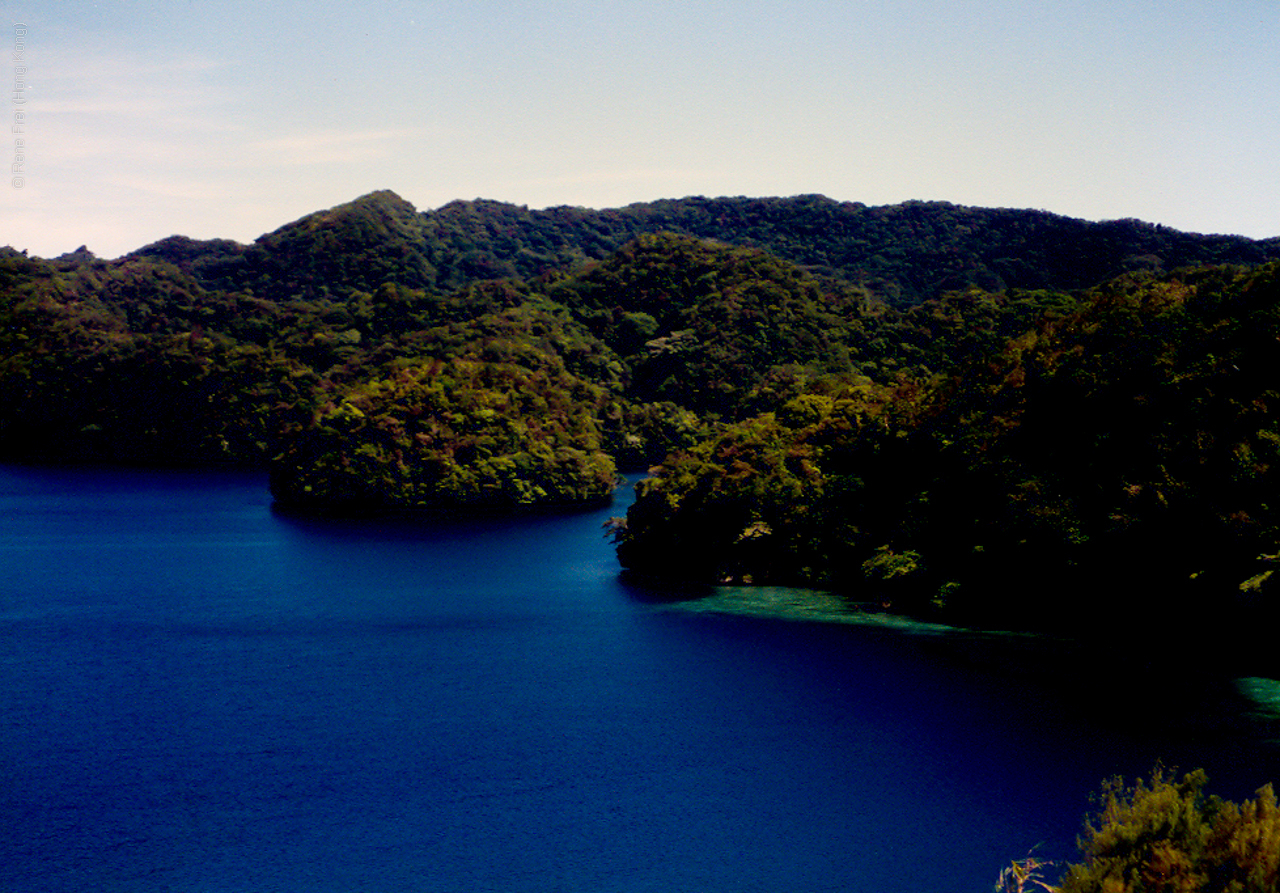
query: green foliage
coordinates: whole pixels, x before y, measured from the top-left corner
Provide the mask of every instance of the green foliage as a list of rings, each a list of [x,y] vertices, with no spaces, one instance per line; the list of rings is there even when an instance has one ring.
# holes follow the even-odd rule
[[[920,202],[878,209],[822,199],[684,199],[599,211],[459,201],[424,214],[386,191],[290,223],[250,245],[172,237],[110,263],[82,251],[51,262],[0,252],[0,455],[13,458],[271,465],[275,491],[294,503],[387,506],[535,505],[599,498],[613,469],[661,466],[619,544],[623,562],[642,571],[833,586],[905,609],[1032,620],[1096,581],[1098,567],[1122,566],[1123,587],[1215,602],[1272,609],[1276,522],[1270,497],[1280,442],[1273,411],[1279,387],[1264,357],[1277,336],[1273,270],[1133,275],[1087,292],[1067,292],[1127,270],[1159,271],[1184,262],[1265,260],[1278,245],[1182,234],[1129,221],[1093,225],[1036,212],[994,211]]]
[[[830,393],[806,395],[788,403],[778,415],[766,414],[728,427],[722,433],[687,450],[675,452],[637,488],[638,498],[628,514],[627,532],[618,546],[622,565],[648,573],[710,580],[749,579],[757,583],[805,581],[833,586],[852,564],[861,567],[873,547],[845,511],[850,500],[877,500],[883,491],[847,473],[858,457],[877,453],[888,430],[885,413],[894,392],[867,379],[854,377],[842,382],[828,381]]]
[[[204,328],[237,315],[233,299],[207,294],[175,268],[138,261],[112,264],[95,260],[60,264],[11,258],[4,262],[11,281],[0,302],[0,445],[6,455],[25,458],[123,461],[159,464],[223,462],[258,463],[270,452],[278,426],[307,400],[309,371],[273,348]]]
[[[551,295],[574,310],[593,332],[620,356],[629,373],[627,396],[640,403],[670,401],[704,415],[740,416],[746,395],[779,368],[796,365],[820,371],[844,370],[850,365],[848,339],[855,326],[852,319],[867,300],[865,293],[827,288],[797,268],[757,250],[735,249],[670,234],[637,237],[609,259],[557,284]]]
[[[605,453],[598,418],[608,398],[605,390],[571,374],[555,352],[492,336],[470,343],[457,353],[397,359],[319,408],[308,425],[290,435],[288,448],[272,465],[272,489],[278,500],[293,505],[346,509],[397,508],[467,510],[557,505],[602,500],[612,492],[616,475],[613,460]]]
[[[755,247],[819,276],[866,288],[892,305],[905,307],[975,286],[987,291],[1086,288],[1135,270],[1169,271],[1183,266],[1234,263],[1255,264],[1280,258],[1280,243],[1187,234],[1131,220],[1092,223],[1035,211],[971,208],[937,201],[873,207],[811,195],[786,198],[691,198],[641,203],[610,210],[561,207],[539,210],[491,201],[455,201],[433,211],[422,212],[386,189],[291,223],[245,247],[221,240],[201,243],[174,237],[139,250],[134,256],[174,262],[208,289],[248,292],[276,301],[346,298],[349,291],[371,292],[389,282],[441,296],[480,281],[508,278],[538,281],[589,261],[605,260],[639,235],[668,232],[731,245]]]
[[[1280,888],[1280,808],[1270,784],[1259,790],[1256,798],[1237,805],[1203,794],[1206,777],[1202,771],[1187,774],[1180,779],[1158,767],[1149,782],[1141,780],[1128,787],[1119,778],[1108,781],[1100,797],[1097,813],[1087,822],[1080,843],[1083,862],[1069,866],[1058,889],[1063,893],[1271,893]]]
[[[1195,634],[1264,627],[1278,612],[1271,566],[1280,534],[1277,514],[1280,369],[1268,361],[1280,339],[1280,267],[1216,268],[1162,276],[1129,276],[1074,298],[964,295],[918,312],[945,321],[932,337],[921,334],[912,313],[876,317],[877,338],[924,344],[907,371],[878,370],[881,383],[826,377],[801,378],[781,387],[770,381],[776,412],[745,420],[700,447],[670,457],[640,494],[618,552],[625,565],[650,573],[671,573],[670,556],[697,555],[702,578],[746,577],[839,588],[860,599],[971,622],[1087,629],[1102,612],[1114,628],[1141,626],[1170,633],[1191,611],[1199,617]],[[726,452],[741,442],[778,456],[803,456],[807,473],[791,488],[786,464],[752,462],[750,476]],[[729,550],[730,535],[755,522],[768,523],[770,548]],[[930,369],[919,359],[933,352],[972,358],[963,364]],[[1041,313],[1017,336],[1001,337],[1035,304]],[[769,503],[771,487],[787,494],[783,513]],[[971,311],[980,323],[970,331],[957,321]],[[711,505],[739,507],[709,520]]]

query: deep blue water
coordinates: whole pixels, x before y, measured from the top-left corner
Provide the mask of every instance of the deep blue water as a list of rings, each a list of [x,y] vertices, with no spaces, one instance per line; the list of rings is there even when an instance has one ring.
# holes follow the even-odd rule
[[[1069,856],[1090,794],[1107,774],[1147,772],[1156,758],[1208,767],[1220,793],[1238,797],[1267,780],[1275,756],[1246,721],[1153,724],[1149,685],[1116,680],[1112,691],[1082,694],[940,640],[869,628],[683,612],[624,585],[599,526],[622,506],[581,514],[445,525],[298,519],[274,513],[260,475],[0,468],[0,889],[8,893],[75,891],[738,891],[986,891],[1003,865],[1037,846],[1041,856]]]

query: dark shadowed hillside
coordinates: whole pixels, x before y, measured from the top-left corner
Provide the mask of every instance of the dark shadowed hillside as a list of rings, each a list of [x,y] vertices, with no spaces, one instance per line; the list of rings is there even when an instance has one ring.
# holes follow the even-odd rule
[[[817,274],[867,288],[890,304],[907,305],[974,285],[987,290],[1088,287],[1132,270],[1171,270],[1181,266],[1228,263],[1252,264],[1280,258],[1280,241],[1187,234],[1133,220],[1093,223],[1038,211],[972,208],[930,201],[875,207],[812,196],[785,198],[691,198],[636,204],[608,211],[566,207],[538,210],[486,200],[458,201],[422,213],[390,191],[381,191],[295,221],[234,252],[222,241],[202,243],[162,241],[134,253],[176,262],[208,287],[247,289],[264,298],[315,297],[344,287],[368,291],[386,282],[443,293],[477,280],[510,277],[532,279],[588,261],[604,259],[638,234],[666,231],[737,245],[757,247]]]
[[[643,485],[621,537],[620,558],[633,570],[688,579],[797,583],[837,589],[914,613],[984,624],[1036,625],[1060,630],[1145,629],[1152,643],[1194,640],[1228,617],[1253,630],[1271,629],[1280,612],[1273,576],[1279,556],[1280,375],[1280,266],[1250,270],[1220,267],[1122,278],[1081,295],[1072,308],[1061,304],[965,367],[926,378],[816,380],[791,399],[669,457]]]

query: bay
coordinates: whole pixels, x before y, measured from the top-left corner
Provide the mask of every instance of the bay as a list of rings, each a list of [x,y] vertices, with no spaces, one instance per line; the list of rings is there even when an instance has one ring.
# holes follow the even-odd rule
[[[723,589],[700,601],[653,592],[621,578],[601,524],[625,504],[576,514],[452,523],[298,518],[274,512],[260,474],[0,467],[0,889],[13,893],[72,891],[670,891],[987,890],[1006,862],[1028,853],[1067,859],[1091,794],[1106,775],[1148,773],[1156,760],[1209,770],[1213,791],[1238,798],[1276,775],[1274,682],[1210,680],[1198,688],[1187,655],[1170,655],[1169,666],[1134,667],[1022,637],[983,637],[868,619],[797,614],[787,593]]]

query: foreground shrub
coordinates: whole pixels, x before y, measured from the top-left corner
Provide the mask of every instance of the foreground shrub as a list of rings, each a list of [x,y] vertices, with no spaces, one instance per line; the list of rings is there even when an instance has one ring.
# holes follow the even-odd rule
[[[1069,866],[1058,888],[1059,893],[1250,893],[1274,893],[1280,889],[1280,808],[1270,783],[1259,790],[1256,797],[1239,805],[1203,794],[1206,777],[1203,771],[1188,773],[1179,780],[1173,773],[1157,767],[1149,783],[1141,779],[1129,787],[1118,777],[1106,783],[1098,799],[1098,810],[1087,822],[1079,844],[1084,861]],[[1008,882],[1022,879],[1028,866],[1020,861],[1001,875],[1001,889],[1022,888],[1022,884]],[[1043,862],[1030,867],[1038,872]]]

